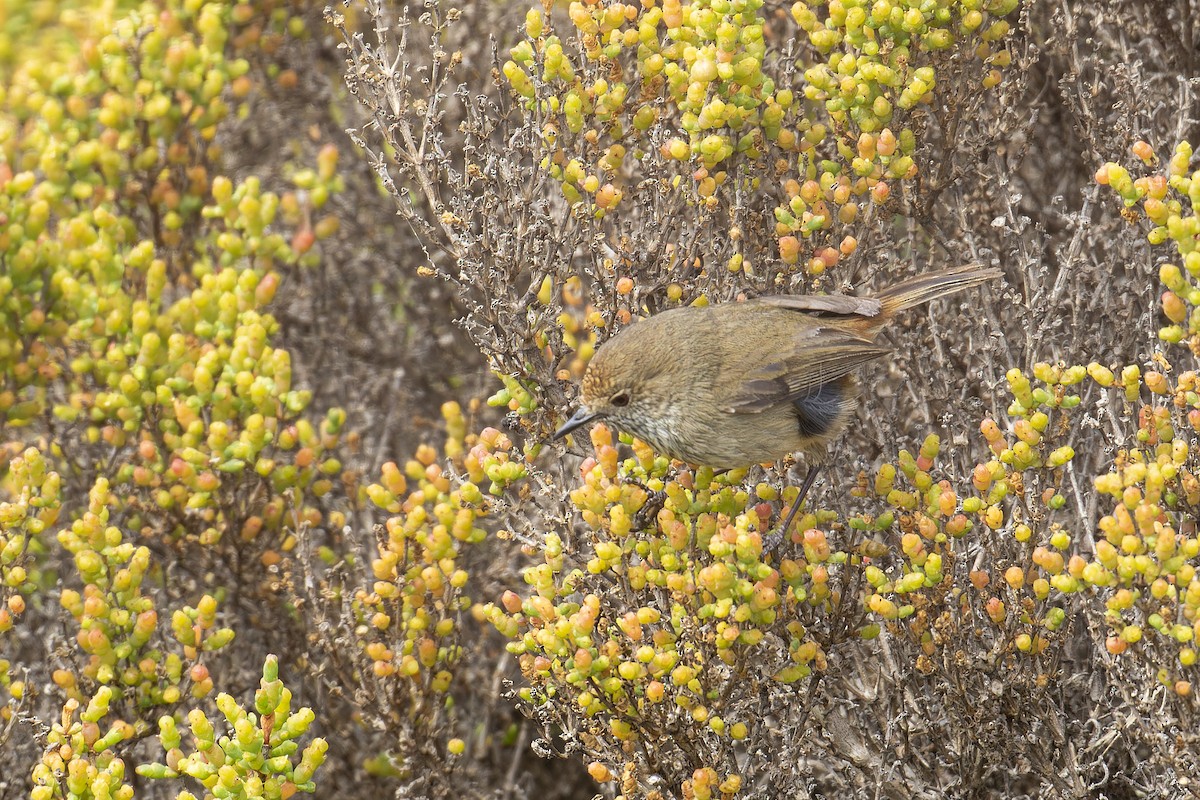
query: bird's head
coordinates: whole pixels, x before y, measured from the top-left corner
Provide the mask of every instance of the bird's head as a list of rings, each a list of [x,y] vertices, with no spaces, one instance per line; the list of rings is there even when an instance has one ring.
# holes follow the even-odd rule
[[[635,325],[604,344],[591,359],[582,382],[580,407],[574,415],[555,432],[554,439],[561,438],[593,421],[605,420],[618,428],[664,451],[663,443],[670,440],[670,428],[676,416],[676,402],[683,388],[680,380],[678,356],[661,340],[642,341],[637,331],[644,325]]]

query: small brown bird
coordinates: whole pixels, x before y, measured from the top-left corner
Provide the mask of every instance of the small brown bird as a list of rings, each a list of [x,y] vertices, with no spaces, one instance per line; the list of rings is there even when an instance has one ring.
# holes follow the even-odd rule
[[[886,355],[890,351],[874,341],[879,331],[898,312],[1000,277],[1001,270],[970,265],[913,277],[889,287],[873,298],[836,295],[766,296],[742,302],[671,309],[634,324],[603,344],[591,359],[583,379],[581,408],[553,435],[556,440],[594,420],[605,419],[664,454],[694,465],[725,469],[775,461],[799,451],[806,454],[810,467],[780,535],[788,529],[825,457],[827,442],[843,430],[856,406],[857,386],[851,371],[863,363]]]

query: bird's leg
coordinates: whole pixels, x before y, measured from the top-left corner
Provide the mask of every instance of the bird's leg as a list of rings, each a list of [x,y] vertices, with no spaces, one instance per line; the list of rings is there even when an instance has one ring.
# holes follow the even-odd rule
[[[798,494],[786,518],[781,531],[781,535],[786,535],[807,494],[814,483],[820,469],[820,464],[813,464],[808,470],[802,483]]]
[[[769,535],[764,543],[763,552],[767,554],[772,553],[779,545],[785,537],[807,494],[815,481],[820,469],[820,464],[813,463],[809,468],[803,480],[798,494],[781,528]]]

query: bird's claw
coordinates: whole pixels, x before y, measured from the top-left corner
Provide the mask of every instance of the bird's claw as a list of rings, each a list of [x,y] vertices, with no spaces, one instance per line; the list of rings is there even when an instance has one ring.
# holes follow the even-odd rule
[[[664,505],[667,495],[665,491],[650,491],[646,501],[643,505],[635,514],[632,519],[632,529],[637,530],[643,530],[650,525]]]

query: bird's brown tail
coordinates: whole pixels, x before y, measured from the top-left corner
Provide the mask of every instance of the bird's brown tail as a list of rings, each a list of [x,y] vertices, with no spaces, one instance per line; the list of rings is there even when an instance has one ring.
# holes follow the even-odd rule
[[[900,311],[958,292],[1001,276],[1003,272],[996,268],[982,266],[978,264],[971,264],[919,275],[905,280],[886,288],[875,297],[881,302],[883,316],[890,316]]]

